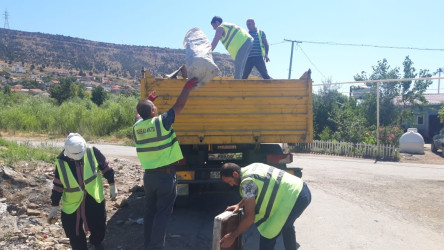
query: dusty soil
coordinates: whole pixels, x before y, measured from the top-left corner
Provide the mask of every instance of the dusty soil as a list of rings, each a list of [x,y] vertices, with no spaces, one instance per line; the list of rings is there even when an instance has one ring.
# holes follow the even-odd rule
[[[439,151],[436,153],[432,152],[431,149],[431,145],[429,144],[425,144],[424,149],[424,154],[411,154],[401,153],[401,157],[400,162],[407,163],[429,164],[443,164],[444,162],[444,157],[442,157],[442,153],[443,152]]]

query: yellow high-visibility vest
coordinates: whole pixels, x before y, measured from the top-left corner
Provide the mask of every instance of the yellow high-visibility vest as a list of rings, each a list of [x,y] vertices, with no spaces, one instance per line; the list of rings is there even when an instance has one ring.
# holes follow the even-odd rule
[[[162,118],[159,114],[159,116],[145,120],[141,120],[133,126],[133,132],[135,140],[137,153],[139,159],[144,169],[154,169],[174,163],[182,159],[183,157],[176,135],[172,126],[171,126],[170,130],[166,130],[163,125]]]
[[[223,28],[225,32],[224,36],[222,36],[221,41],[231,56],[234,61],[239,50],[245,42],[245,41],[249,39],[253,40],[253,39],[249,34],[249,33],[239,27],[238,25],[229,23],[223,23],[218,26]]]
[[[101,176],[98,172],[98,164],[94,154],[93,148],[89,147],[86,151],[84,157],[83,182],[85,189],[83,190],[75,178],[67,162],[60,159],[56,161],[57,170],[59,174],[60,180],[64,188],[62,196],[62,211],[68,214],[74,213],[80,205],[83,200],[85,190],[99,203],[100,203],[104,200],[104,196]]]
[[[303,186],[303,180],[284,171],[262,163],[253,163],[241,169],[242,177],[240,186],[246,181],[252,181],[258,186],[258,193],[255,199],[256,204],[255,211],[255,218],[254,222],[262,236],[269,239],[276,237],[282,229],[296,201]]]

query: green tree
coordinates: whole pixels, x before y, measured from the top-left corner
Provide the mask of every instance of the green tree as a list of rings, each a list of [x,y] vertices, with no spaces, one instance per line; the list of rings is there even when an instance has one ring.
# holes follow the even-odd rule
[[[10,95],[11,94],[11,90],[10,86],[6,84],[3,88],[3,93],[7,95]]]
[[[334,86],[330,84],[328,85],[324,85],[323,88],[318,91],[318,93],[313,95],[313,113],[314,135],[314,139],[321,139],[322,134],[323,140],[332,138],[327,138],[328,133],[325,131],[333,131],[333,132],[337,130],[337,124],[331,119],[338,111],[343,103],[347,102],[347,96],[341,94],[338,90],[338,86]],[[326,82],[331,84],[331,81]]]
[[[396,121],[397,113],[400,111],[397,111],[397,107],[393,101],[396,96],[398,96],[398,92],[396,82],[386,82],[380,84],[380,124],[385,125],[389,125]],[[359,74],[354,76],[355,81],[374,80],[395,79],[399,79],[399,68],[391,68],[386,59],[381,60],[383,61],[378,61],[378,65],[372,67],[374,72],[368,77],[364,71]],[[366,112],[366,118],[368,124],[376,124],[376,94],[371,94],[363,98],[364,111]],[[375,89],[377,84],[375,83],[368,83],[366,85]]]
[[[380,84],[380,125],[384,126],[393,125],[401,125],[412,119],[415,111],[422,108],[427,102],[423,95],[427,88],[431,85],[432,81],[427,81],[421,80],[419,81],[405,81],[385,82]],[[373,67],[373,72],[368,78],[365,71],[353,77],[356,81],[394,79],[401,79],[400,69],[397,67],[391,68],[386,59],[381,60],[377,65]],[[365,112],[368,124],[376,124],[376,94],[370,94],[365,96],[362,105],[363,111]],[[428,70],[421,70],[417,73],[409,56],[406,56],[403,65],[402,78],[431,77],[431,75]],[[375,89],[376,83],[366,84]]]
[[[438,112],[438,117],[440,118],[440,122],[443,123],[444,123],[444,104],[442,104],[441,108]]]
[[[428,102],[423,95],[427,88],[432,84],[432,80],[419,80],[417,81],[404,81],[399,83],[399,90],[401,98],[398,102],[401,106],[401,112],[398,123],[402,124],[405,122],[411,122],[413,119],[415,111],[421,111],[428,103]],[[404,73],[403,78],[415,78],[419,76],[421,78],[427,77],[431,77],[433,75],[427,70],[420,70],[418,75],[416,72],[416,70],[413,66],[413,63],[407,55],[403,63],[404,69]]]
[[[107,98],[107,93],[102,86],[97,86],[99,87],[95,87],[92,91],[92,94],[91,99],[95,104],[99,106],[103,104],[103,103]]]
[[[85,96],[85,92],[83,88],[83,85],[80,86],[73,82],[73,80],[69,78],[61,78],[59,84],[53,84],[50,88],[49,90],[51,98],[53,98],[57,100],[58,104],[62,104],[62,103],[70,98],[74,97],[78,97],[82,98]]]

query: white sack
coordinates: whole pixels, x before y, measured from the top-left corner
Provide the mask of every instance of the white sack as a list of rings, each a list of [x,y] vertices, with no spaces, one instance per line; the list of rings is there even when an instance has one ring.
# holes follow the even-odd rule
[[[211,47],[211,43],[205,35],[199,28],[195,27],[187,32],[184,41],[184,45],[186,52],[186,57],[185,62],[188,75],[188,79],[197,78],[198,82],[196,88],[202,87],[216,76],[221,72],[213,60]]]

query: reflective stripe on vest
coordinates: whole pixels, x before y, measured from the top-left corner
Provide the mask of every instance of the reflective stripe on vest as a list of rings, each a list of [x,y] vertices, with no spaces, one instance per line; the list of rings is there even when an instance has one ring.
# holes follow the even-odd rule
[[[234,61],[238,52],[247,39],[252,39],[252,37],[245,31],[238,26],[234,24],[226,23],[222,23],[219,27],[223,28],[225,32],[225,34],[221,39],[222,44],[223,44],[231,56]]]
[[[68,214],[75,212],[80,205],[83,199],[84,192],[72,173],[68,163],[60,159],[58,159],[56,164],[60,177],[61,182],[64,187],[62,198],[62,211]],[[103,201],[104,197],[101,177],[97,171],[97,161],[93,153],[93,148],[89,147],[86,152],[86,157],[84,157],[83,183],[86,191],[99,203]]]
[[[260,163],[253,163],[246,167],[242,168],[242,179],[241,184],[245,181],[253,181],[258,186],[258,195],[256,196],[255,217],[255,223],[261,235],[267,238],[273,238],[279,234],[291,211],[302,188],[302,180],[289,174],[282,170]]]
[[[265,47],[262,41],[262,37],[263,31],[258,29],[258,33],[257,31],[258,34],[259,44],[260,42],[261,54],[263,58],[265,55]]]
[[[178,141],[173,128],[168,131],[164,128],[161,116],[158,116],[151,119],[138,122],[133,127],[133,133],[135,140],[138,157],[144,169],[153,169],[168,165],[178,161],[183,158]]]

